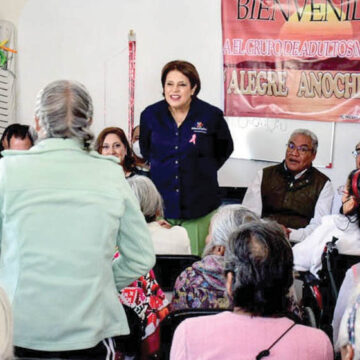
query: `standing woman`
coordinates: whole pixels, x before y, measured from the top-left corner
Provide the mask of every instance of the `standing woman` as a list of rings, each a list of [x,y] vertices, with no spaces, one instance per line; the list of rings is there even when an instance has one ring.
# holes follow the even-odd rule
[[[150,164],[150,176],[164,199],[165,209],[165,218],[173,225],[182,225],[187,229],[191,242],[192,253],[200,255],[204,247],[211,217],[220,204],[220,199],[217,178],[217,172],[233,151],[233,143],[228,127],[221,110],[197,98],[201,85],[199,76],[195,67],[189,62],[176,60],[166,64],[162,70],[161,79],[165,99],[148,107],[142,112],[140,122],[140,146],[142,155]]]
[[[27,151],[3,151],[4,158],[0,162],[0,264],[0,283],[9,297],[13,310],[15,355],[21,358],[110,359],[121,340],[119,336],[130,333],[126,317],[116,293],[151,269],[155,260],[151,239],[143,215],[116,159],[104,157],[89,149],[94,136],[90,130],[93,113],[92,100],[85,87],[77,82],[63,80],[50,83],[38,95],[35,116],[36,128],[39,134],[39,143]],[[114,250],[117,245],[122,256],[112,262]]]

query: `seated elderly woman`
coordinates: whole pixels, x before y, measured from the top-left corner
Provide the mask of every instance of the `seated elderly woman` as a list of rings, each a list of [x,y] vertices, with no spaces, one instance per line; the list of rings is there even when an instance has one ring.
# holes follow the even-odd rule
[[[191,254],[190,241],[186,229],[180,226],[171,226],[165,221],[156,221],[157,218],[163,216],[163,204],[162,197],[153,183],[150,179],[144,176],[137,175],[128,179],[128,182],[139,202],[141,210],[148,225],[153,242],[154,248],[156,254]]]
[[[291,248],[282,229],[275,222],[256,221],[242,225],[236,232],[231,235],[225,254],[225,269],[227,290],[233,299],[234,308],[233,312],[225,311],[216,315],[199,317],[188,319],[182,322],[177,329],[174,336],[171,351],[171,359],[175,360],[186,359],[261,359],[267,356],[276,359],[325,360],[333,359],[333,352],[331,344],[327,336],[320,330],[296,324],[291,320],[283,316],[288,306],[288,300],[287,295],[293,280],[292,270],[293,266],[293,260]],[[214,341],[204,341],[204,339],[214,339]]]
[[[359,339],[360,335],[360,323],[359,319],[360,313],[359,314],[360,304],[360,289],[359,284],[354,290],[351,297],[351,300],[342,318],[339,333],[338,338],[335,344],[335,350],[341,352],[341,360],[360,360],[360,343]]]
[[[181,273],[177,279],[174,288],[174,294],[171,305],[171,310],[175,310],[187,308],[227,308],[231,307],[231,303],[226,293],[224,271],[224,253],[227,246],[229,237],[232,232],[236,230],[244,223],[251,221],[259,220],[259,217],[253,212],[242,206],[243,205],[227,205],[220,208],[216,214],[212,217],[209,229],[209,234],[207,238],[207,244],[204,250],[202,260],[196,262]]]

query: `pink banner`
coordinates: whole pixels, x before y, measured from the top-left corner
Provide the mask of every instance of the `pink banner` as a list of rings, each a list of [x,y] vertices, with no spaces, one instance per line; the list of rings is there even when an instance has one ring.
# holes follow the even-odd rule
[[[222,0],[222,13],[225,95],[225,116],[267,117],[308,120],[360,122],[360,5],[358,9],[356,0]]]

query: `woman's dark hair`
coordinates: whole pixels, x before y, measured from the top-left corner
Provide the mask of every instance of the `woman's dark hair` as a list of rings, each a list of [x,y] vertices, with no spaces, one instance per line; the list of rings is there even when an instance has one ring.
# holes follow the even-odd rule
[[[4,150],[3,143],[6,138],[7,143],[10,144],[10,141],[12,137],[18,138],[24,140],[27,136],[32,144],[30,145],[34,145],[34,134],[31,134],[29,125],[23,125],[18,123],[14,123],[5,128],[0,140],[0,151]]]
[[[132,172],[135,167],[135,160],[133,152],[130,146],[124,131],[120,128],[116,127],[109,127],[104,129],[103,129],[96,139],[95,148],[98,153],[102,154],[102,149],[105,139],[108,134],[113,134],[117,135],[125,147],[126,149],[126,154],[121,164],[123,167],[125,172]]]
[[[137,126],[133,127],[131,134],[132,143],[134,138],[135,132],[138,128],[139,130],[139,134],[140,132],[140,125],[135,125]]]
[[[230,236],[229,245],[225,253],[225,274],[229,272],[233,273],[232,293],[234,306],[255,315],[266,316],[271,316],[285,314],[289,306],[288,293],[289,289],[293,282],[293,254],[289,243],[285,236],[283,229],[274,221],[254,221],[243,225],[235,232]]]
[[[186,61],[179,60],[175,60],[168,63],[163,67],[161,74],[161,80],[162,86],[164,89],[167,75],[170,71],[176,70],[180,72],[189,79],[191,85],[191,89],[193,89],[195,85],[196,87],[193,97],[194,96],[195,98],[200,91],[201,87],[201,83],[199,75],[194,65]]]
[[[356,201],[357,205],[353,211],[349,214],[347,214],[348,216],[355,215],[357,216],[357,221],[360,228],[360,169],[356,169],[352,171],[351,171],[348,177],[347,181],[347,185],[346,185],[349,196],[352,196]],[[340,212],[342,213],[343,209],[342,210],[342,206]]]
[[[145,159],[141,158],[140,158],[136,155],[134,151],[133,152],[133,157],[135,162],[135,166],[139,166],[142,167],[146,165],[147,165],[147,161]],[[136,125],[132,130],[131,136],[132,138],[132,144],[131,148],[133,147],[134,139],[134,135],[136,130],[139,129],[139,134],[140,132],[140,125]]]

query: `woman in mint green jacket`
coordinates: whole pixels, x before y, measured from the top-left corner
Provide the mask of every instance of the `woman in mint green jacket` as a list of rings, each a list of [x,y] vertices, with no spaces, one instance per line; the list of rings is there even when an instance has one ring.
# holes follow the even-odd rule
[[[36,127],[41,141],[28,151],[3,151],[4,158],[0,162],[0,207],[1,211],[0,256],[0,284],[6,291],[13,307],[15,353],[22,357],[44,356],[62,358],[67,356],[74,357],[105,359],[117,347],[112,338],[130,333],[124,311],[117,296],[118,291],[149,271],[153,267],[155,259],[151,240],[145,221],[138,204],[125,179],[123,171],[115,157],[105,157],[88,149],[93,137],[89,129],[93,114],[91,97],[81,84],[68,81],[57,81],[50,84],[39,93],[35,113]],[[121,255],[116,261],[111,262],[116,246]]]

